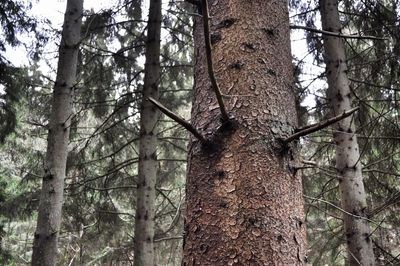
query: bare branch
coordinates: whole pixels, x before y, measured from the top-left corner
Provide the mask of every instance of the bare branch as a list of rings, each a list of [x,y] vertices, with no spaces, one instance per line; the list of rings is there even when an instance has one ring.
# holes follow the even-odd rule
[[[317,29],[309,27],[297,25],[290,25],[290,29],[301,29],[313,32],[318,33],[325,35],[336,37],[354,39],[361,39],[380,40],[388,40],[387,38],[383,38],[372,36],[366,36],[354,35],[350,35],[339,33],[322,30]]]
[[[326,120],[297,129],[295,134],[292,135],[283,140],[283,142],[287,143],[297,139],[301,137],[317,131],[327,127],[332,124],[337,122],[349,116],[359,109],[359,107],[358,107],[351,109],[344,112],[340,115],[330,118]]]
[[[212,60],[211,48],[211,44],[209,24],[209,16],[208,5],[207,0],[201,0],[203,19],[203,23],[205,42],[206,56],[207,58],[208,72],[212,86],[213,89],[216,95],[217,100],[219,105],[223,121],[228,121],[229,117],[227,112],[225,106],[220,89],[215,77]]]
[[[397,192],[397,193],[380,206],[370,211],[367,216],[370,218],[385,210],[386,209],[391,206],[399,203],[400,201],[400,192]]]
[[[166,115],[181,125],[190,132],[203,143],[206,143],[207,141],[202,134],[183,118],[180,116],[174,113],[167,108],[159,102],[154,99],[155,98],[149,97],[148,96],[148,100],[158,108]]]
[[[391,262],[400,262],[399,257],[398,259],[399,255],[395,256],[393,255],[388,251],[379,245],[376,241],[372,239],[373,244],[384,253],[393,259],[391,261],[387,261],[391,264],[389,265],[395,265],[395,264]]]
[[[344,213],[345,214],[355,218],[361,219],[376,224],[380,224],[376,222],[365,217],[357,215],[351,213],[328,201],[319,198],[311,197],[306,195],[302,195],[306,198],[311,200],[316,201],[322,202],[331,206]]]
[[[155,239],[154,242],[158,242],[170,240],[176,240],[183,239],[183,236],[168,236],[170,237],[158,238],[160,239]]]

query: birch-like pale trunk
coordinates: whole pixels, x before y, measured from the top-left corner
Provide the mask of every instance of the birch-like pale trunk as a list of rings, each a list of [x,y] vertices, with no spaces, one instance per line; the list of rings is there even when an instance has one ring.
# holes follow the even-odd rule
[[[161,0],[150,0],[148,28],[146,47],[145,73],[143,93],[140,114],[139,166],[137,188],[137,200],[135,222],[134,266],[151,266],[155,264],[154,255],[154,246],[153,242],[154,238],[155,200],[155,190],[157,175],[158,164],[157,159],[157,132],[156,127],[159,115],[157,108],[146,99],[150,97],[158,99],[159,95],[158,87],[160,80],[160,41],[161,19]]]
[[[333,136],[336,146],[336,168],[338,173],[339,187],[341,198],[341,205],[344,210],[355,215],[353,216],[343,213],[344,223],[344,227],[347,243],[347,253],[348,265],[357,265],[370,266],[375,265],[375,260],[370,233],[369,225],[367,220],[359,217],[366,217],[366,195],[363,182],[362,171],[360,160],[360,154],[354,126],[353,115],[335,124]],[[337,37],[333,37],[324,35],[324,46],[325,52],[326,74],[329,87],[328,94],[334,114],[338,115],[351,108],[352,103],[347,70],[345,51],[342,39]],[[339,33],[341,32],[341,24],[339,19],[338,6],[338,0],[321,0],[320,3],[322,24],[323,30]]]
[[[38,212],[37,226],[34,237],[32,260],[32,265],[43,266],[52,266],[56,265],[58,239],[62,217],[62,213],[64,182],[66,171],[66,166],[72,110],[74,86],[76,81],[76,75],[82,18],[83,6],[83,0],[68,0],[65,15],[61,41],[59,49],[59,57],[56,81],[54,86],[52,107],[49,122],[48,141],[45,163],[45,173],[42,182],[42,187]]]

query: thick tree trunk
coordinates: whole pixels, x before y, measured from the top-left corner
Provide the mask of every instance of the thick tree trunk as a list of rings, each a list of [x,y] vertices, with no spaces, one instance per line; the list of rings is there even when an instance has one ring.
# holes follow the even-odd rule
[[[63,195],[70,127],[72,112],[73,95],[76,78],[76,73],[78,57],[78,48],[80,39],[83,5],[83,0],[68,0],[64,21],[61,41],[59,51],[59,58],[56,81],[54,88],[52,108],[49,124],[48,143],[46,155],[45,170],[45,176],[43,177],[36,231],[34,237],[32,261],[32,265],[48,266],[52,266],[56,265],[57,253],[57,246],[60,227],[62,216]]]
[[[156,127],[158,119],[158,112],[155,106],[150,103],[146,98],[150,97],[158,99],[159,95],[158,88],[160,80],[160,41],[161,19],[161,0],[152,0],[150,3],[147,40],[146,45],[146,51],[145,74],[142,103],[141,105],[139,161],[139,167],[137,189],[137,201],[135,223],[135,238],[134,257],[136,266],[154,265],[154,244],[153,246],[154,230],[155,202],[155,189],[158,165],[157,158],[157,132]]]
[[[375,265],[375,261],[372,244],[370,237],[370,229],[367,220],[354,216],[366,217],[366,196],[364,188],[357,137],[354,130],[354,124],[353,115],[335,124],[333,137],[336,144],[336,167],[339,177],[339,188],[341,196],[341,205],[344,210],[355,215],[343,214],[344,220],[344,228],[347,240],[348,260],[348,265],[359,265],[368,266]],[[326,73],[329,87],[328,94],[333,110],[335,116],[347,110],[351,109],[351,92],[349,86],[349,81],[346,73],[347,69],[345,52],[343,43],[341,38],[324,36],[324,43],[326,67]],[[320,3],[322,23],[323,30],[334,32],[341,32],[341,24],[339,19],[338,6],[338,0],[321,0]]]
[[[212,55],[216,77],[222,91],[227,109],[234,118],[232,123],[221,125],[221,116],[215,95],[211,88],[207,68],[203,31],[201,18],[197,18],[194,34],[195,42],[195,81],[192,114],[192,123],[210,139],[210,144],[205,145],[196,140],[191,140],[189,150],[183,265],[304,265],[306,252],[301,180],[294,170],[297,159],[296,147],[292,144],[285,146],[278,140],[289,135],[297,124],[290,47],[287,2],[279,0],[255,0],[251,1],[235,0],[215,0],[209,2],[211,33],[213,48]]]

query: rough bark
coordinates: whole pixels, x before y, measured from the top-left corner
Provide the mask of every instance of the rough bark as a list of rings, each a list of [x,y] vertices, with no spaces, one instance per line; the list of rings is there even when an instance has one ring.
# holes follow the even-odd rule
[[[64,182],[66,170],[66,166],[72,108],[74,87],[76,80],[76,75],[82,18],[83,0],[68,0],[65,15],[61,41],[59,49],[59,57],[56,81],[53,93],[53,100],[51,114],[49,121],[48,142],[46,154],[45,169],[45,174],[42,181],[42,187],[38,212],[37,226],[34,237],[32,260],[32,265],[49,266],[56,266],[58,237],[60,228],[63,199]]]
[[[194,31],[195,45],[195,79],[192,114],[192,123],[209,137],[210,144],[203,144],[192,138],[189,147],[186,208],[183,265],[304,265],[306,249],[305,242],[305,229],[303,223],[303,202],[301,180],[294,170],[298,155],[294,143],[286,145],[279,140],[291,135],[297,125],[290,47],[287,2],[279,0],[255,0],[251,1],[235,0],[215,0],[209,2],[213,62],[215,74],[225,100],[226,108],[234,118],[232,122],[221,125],[220,112],[208,75],[201,18],[197,18]]]
[[[157,144],[157,133],[156,126],[158,119],[158,112],[155,106],[146,99],[150,97],[158,99],[159,95],[158,88],[160,80],[160,41],[161,19],[161,0],[152,0],[150,3],[147,39],[146,44],[146,51],[145,72],[143,94],[140,113],[141,117],[140,122],[139,166],[137,186],[137,200],[135,222],[135,234],[134,261],[136,266],[154,265],[154,245],[153,247],[154,233],[155,199],[155,189],[158,165],[156,152]]]
[[[364,188],[357,137],[354,128],[354,121],[352,116],[342,120],[335,125],[333,135],[336,146],[336,168],[338,173],[339,187],[341,198],[341,205],[344,210],[357,216],[366,217],[366,196]],[[324,42],[326,69],[327,80],[329,85],[328,92],[328,96],[331,103],[334,115],[340,114],[347,110],[351,109],[352,102],[347,71],[346,59],[344,46],[341,38],[336,37],[324,36]],[[366,266],[375,265],[375,261],[372,244],[370,237],[370,229],[366,219],[359,218],[345,214],[343,214],[348,253],[347,257],[349,265],[361,265]],[[320,2],[322,25],[323,29],[328,31],[341,33],[341,24],[339,19],[338,4],[338,0],[321,0]]]

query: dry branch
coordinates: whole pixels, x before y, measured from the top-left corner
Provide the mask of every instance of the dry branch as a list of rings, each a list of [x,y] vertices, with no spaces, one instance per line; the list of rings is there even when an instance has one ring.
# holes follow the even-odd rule
[[[324,203],[331,206],[345,214],[355,218],[365,220],[374,224],[379,225],[379,223],[375,221],[374,221],[362,216],[356,215],[347,211],[336,205],[330,202],[323,199],[312,197],[305,195],[304,194],[304,198],[311,199],[309,200],[322,202]]]
[[[327,127],[332,124],[337,122],[349,116],[359,109],[359,107],[358,107],[351,109],[344,112],[342,114],[317,123],[306,126],[302,128],[297,129],[295,134],[292,135],[283,140],[283,142],[287,143],[297,139],[301,137],[312,133]]]
[[[188,122],[185,119],[171,111],[159,102],[153,98],[148,96],[148,100],[158,108],[166,115],[181,125],[190,132],[203,143],[206,143],[207,141],[201,133],[196,129]]]
[[[343,38],[358,39],[362,39],[381,40],[387,40],[387,38],[383,38],[372,36],[366,36],[354,35],[350,35],[334,32],[316,29],[314,28],[296,25],[290,25],[290,29],[301,29],[330,36]]]
[[[212,86],[213,89],[216,95],[216,96],[221,113],[223,122],[224,121],[228,121],[229,119],[228,113],[227,113],[219,86],[216,80],[213,67],[211,49],[210,29],[209,26],[209,16],[208,5],[207,0],[201,0],[202,11],[203,17],[203,23],[205,42],[206,56],[207,58],[208,72]]]

